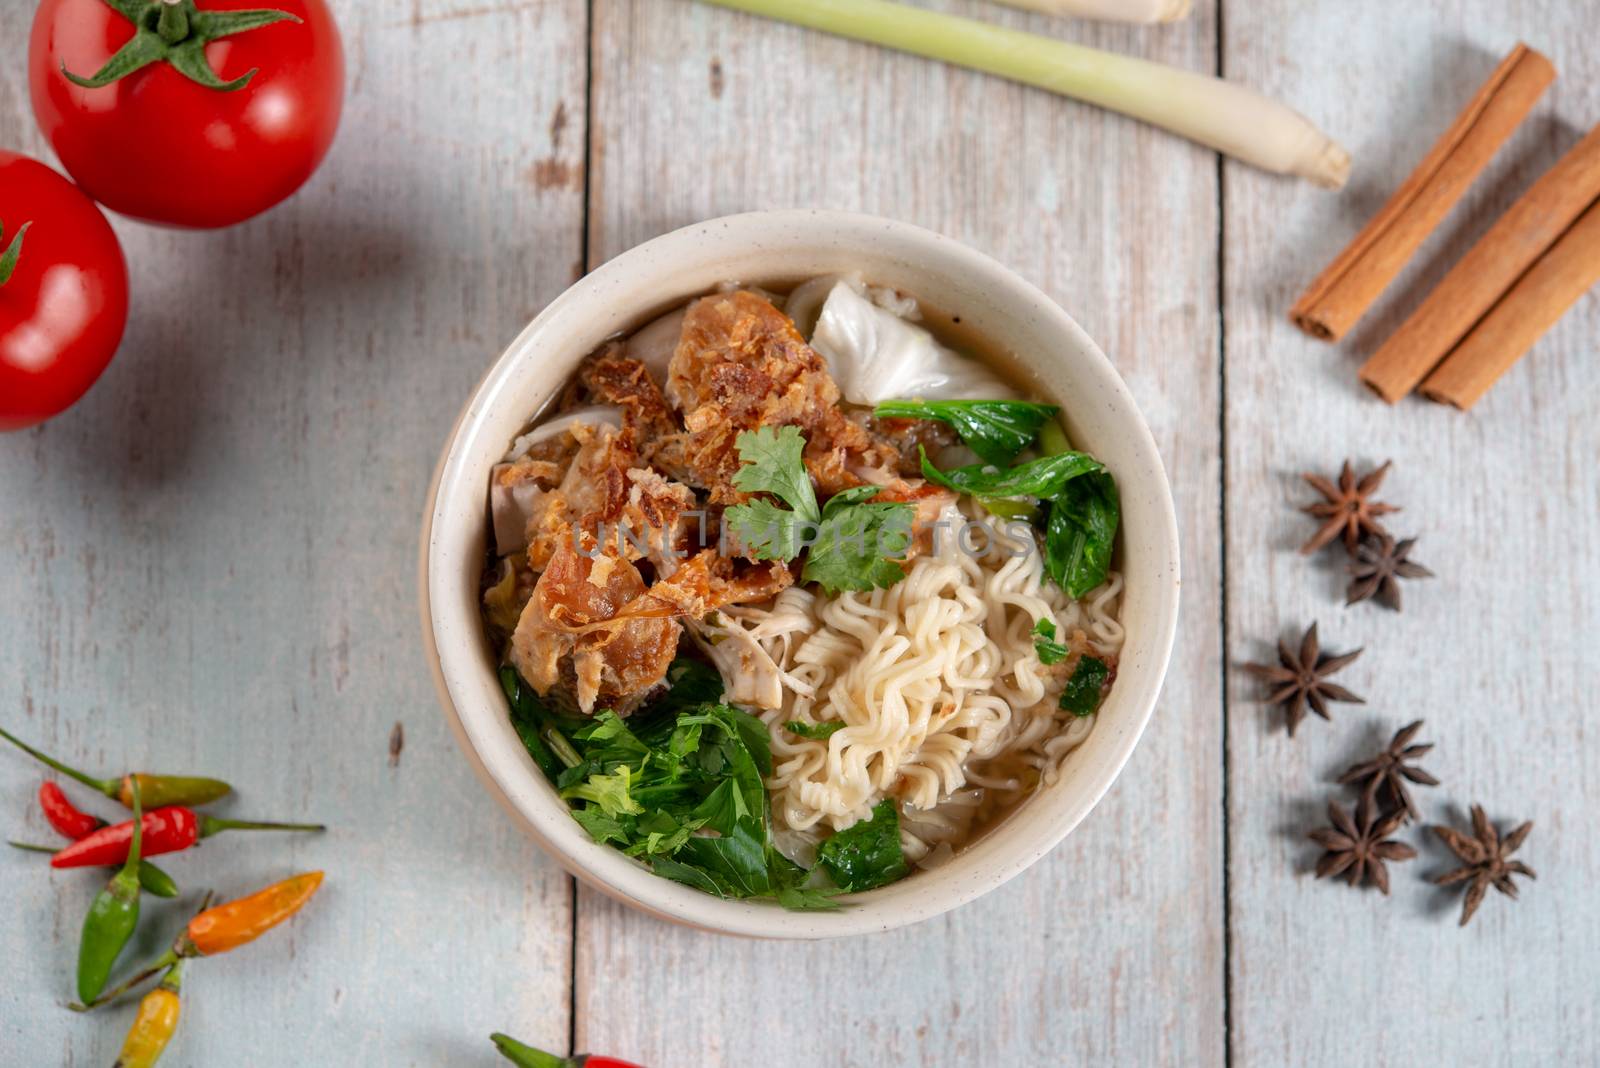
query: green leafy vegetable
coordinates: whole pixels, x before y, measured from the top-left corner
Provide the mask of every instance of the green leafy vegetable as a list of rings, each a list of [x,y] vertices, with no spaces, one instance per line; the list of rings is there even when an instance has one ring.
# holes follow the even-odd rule
[[[829,594],[844,590],[866,590],[878,587],[888,588],[904,578],[904,568],[891,557],[903,556],[909,547],[915,510],[911,504],[899,502],[857,503],[862,497],[876,495],[878,487],[866,486],[844,491],[829,499],[802,572],[803,581],[820,583]]]
[[[893,799],[884,799],[874,806],[871,817],[835,834],[823,842],[818,851],[819,863],[838,887],[847,892],[860,892],[890,883],[906,875],[909,870],[900,847],[898,813]]]
[[[1084,654],[1079,660],[1059,700],[1059,707],[1081,718],[1093,714],[1099,707],[1103,688],[1109,676],[1109,668],[1105,661]]]
[[[598,807],[584,807],[572,809],[574,817],[596,842],[603,844],[610,842],[626,846],[630,841],[628,833],[619,820],[606,814]]]
[[[837,910],[840,906],[832,898],[841,891],[836,889],[826,888],[796,887],[783,886],[777,889],[775,896],[780,906],[793,911],[820,911]]]
[[[765,828],[753,818],[740,819],[733,827],[731,833],[715,837],[691,837],[674,856],[675,860],[698,868],[707,874],[722,889],[724,896],[743,897],[764,896],[772,890]]]
[[[1046,529],[1044,563],[1047,575],[1075,599],[1104,583],[1108,574],[1120,515],[1119,497],[1114,480],[1108,472],[1101,470],[1067,483],[1052,503]]]
[[[735,439],[743,464],[734,476],[734,487],[749,493],[769,492],[790,505],[789,511],[762,499],[729,507],[723,516],[735,541],[756,559],[792,560],[807,551],[802,579],[821,584],[828,593],[891,586],[904,577],[904,569],[890,557],[903,555],[910,543],[914,506],[901,502],[867,503],[880,492],[875,486],[854,487],[834,495],[823,508],[818,506],[803,459],[805,441],[798,428],[787,426],[743,432]]]
[[[615,818],[623,815],[644,813],[643,809],[631,795],[632,771],[625,763],[609,774],[596,772],[588,776],[585,781],[560,791],[562,798],[569,800],[584,800],[597,804],[605,815]]]
[[[766,500],[755,500],[728,509],[725,515],[733,540],[754,558],[787,561],[795,558],[818,537],[818,524],[801,516],[796,512],[783,509]]]
[[[529,754],[548,778],[555,781],[566,766],[542,736],[547,731],[555,732],[558,737],[562,726],[578,728],[583,722],[559,716],[549,711],[537,694],[523,681],[514,668],[508,665],[500,668],[499,677],[510,706],[512,725]]]
[[[937,420],[953,427],[966,445],[988,463],[999,466],[1010,465],[1019,453],[1033,443],[1042,426],[1060,410],[1056,406],[1009,400],[959,400],[955,401],[891,401],[878,405],[874,413],[877,418],[915,418]]]
[[[1031,632],[1035,635],[1035,648],[1040,661],[1046,665],[1054,665],[1065,659],[1069,654],[1069,647],[1053,640],[1058,632],[1055,623],[1047,618],[1040,618]]]
[[[668,689],[662,694],[650,700],[629,718],[629,726],[639,739],[652,748],[666,745],[676,726],[678,714],[686,709],[697,709],[704,704],[721,704],[724,693],[724,685],[720,672],[708,662],[688,657],[677,657],[669,667],[666,677]]]
[[[1044,457],[1006,468],[999,468],[991,464],[972,465],[941,472],[930,462],[924,448],[921,452],[921,469],[926,478],[950,489],[980,498],[1053,497],[1072,480],[1084,474],[1103,470],[1103,465],[1088,454],[1080,452],[1069,452]]]
[[[613,711],[607,709],[599,712],[590,723],[572,733],[572,742],[584,744],[584,759],[594,762],[626,762],[645,757],[649,752],[648,747],[636,737],[623,720]]]
[[[837,909],[832,896],[840,891],[825,884],[830,868],[806,869],[783,856],[773,844],[770,805],[764,781],[773,768],[768,729],[759,718],[721,702],[722,676],[707,665],[684,658],[668,670],[669,689],[626,721],[608,709],[587,720],[552,714],[511,666],[502,669],[501,677],[517,732],[590,838],[642,861],[658,874],[715,895],[734,898],[765,897],[793,910]],[[835,848],[851,877],[868,882],[896,869],[889,860],[899,859],[897,831],[893,831],[894,857],[889,859],[886,844],[869,840],[867,828],[856,832]],[[832,723],[816,727],[825,736],[844,724]]]
[[[1037,519],[1040,513],[1038,505],[1032,502],[1000,498],[984,500],[980,501],[987,512],[1003,520],[1013,520],[1031,523]]]
[[[810,478],[803,461],[805,440],[798,426],[784,426],[776,429],[765,427],[740,433],[735,440],[742,464],[733,477],[734,487],[747,493],[768,492],[780,498],[802,517],[816,521],[820,515]]]
[[[1064,430],[1059,422],[1053,419],[1046,422],[1040,429],[1038,436],[1039,451],[1045,455],[1055,455],[1070,451],[1071,447]]]
[[[847,725],[842,721],[834,720],[818,724],[809,724],[799,721],[788,721],[785,725],[785,729],[798,736],[815,740],[825,740]]]

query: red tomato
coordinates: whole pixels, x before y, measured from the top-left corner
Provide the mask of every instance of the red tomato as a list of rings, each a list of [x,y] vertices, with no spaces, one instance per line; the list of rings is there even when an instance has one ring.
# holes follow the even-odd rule
[[[62,69],[90,77],[135,35],[135,24],[104,0],[42,0],[33,25],[29,58],[31,98],[38,123],[66,169],[91,196],[115,211],[148,221],[195,228],[225,227],[256,215],[293,194],[318,167],[334,139],[344,96],[344,61],[338,30],[323,0],[201,0],[203,13],[248,9],[276,9],[297,17],[213,40],[203,50],[211,69],[226,82],[259,68],[247,85],[231,92],[202,86],[162,59],[102,88],[84,88],[69,81]]]
[[[111,360],[123,336],[128,310],[128,275],[119,241],[102,213],[78,188],[45,165],[23,156],[0,150],[0,254],[9,248],[22,226],[29,223],[10,279],[0,286],[0,430],[12,430],[38,423],[66,409],[87,391]]]

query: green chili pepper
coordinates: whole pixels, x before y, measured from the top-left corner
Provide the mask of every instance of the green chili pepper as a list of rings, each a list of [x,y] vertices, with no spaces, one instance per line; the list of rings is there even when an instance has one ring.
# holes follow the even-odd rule
[[[173,877],[150,861],[140,860],[138,871],[140,885],[148,893],[161,898],[174,898],[179,896],[180,890]],[[58,851],[58,847],[13,841],[8,841],[8,845],[18,849],[38,853],[53,854]]]
[[[140,786],[136,778],[133,785],[133,835],[128,856],[122,868],[98,895],[85,919],[80,946],[77,979],[77,989],[80,1000],[87,1003],[96,998],[105,987],[116,960],[130,939],[137,925],[140,909],[140,888],[139,869],[141,858],[143,813]]]
[[[172,805],[198,806],[217,800],[231,792],[230,784],[213,778],[132,772],[115,779],[100,779],[63,763],[25,743],[4,729],[0,729],[0,736],[46,765],[109,797],[128,808],[132,807],[133,787],[136,782],[142,791],[145,804],[153,808]]]

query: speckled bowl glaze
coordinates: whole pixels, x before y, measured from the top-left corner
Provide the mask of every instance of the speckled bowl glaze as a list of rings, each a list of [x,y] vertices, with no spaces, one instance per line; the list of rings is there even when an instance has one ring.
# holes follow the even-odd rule
[[[1179,598],[1179,547],[1171,493],[1154,441],[1126,386],[1107,358],[1071,317],[1036,288],[995,261],[938,234],[884,218],[825,211],[778,211],[736,215],[690,226],[635,247],[576,283],[548,306],[501,355],[470,397],[444,447],[426,508],[421,543],[421,603],[424,640],[446,716],[485,787],[565,869],[603,893],[662,918],[712,931],[755,937],[816,939],[887,930],[936,916],[981,896],[1022,872],[1063,839],[1099,801],[1129,758],[1155,706],[1174,640]],[[840,912],[796,914],[768,903],[721,900],[659,877],[611,848],[592,843],[526,753],[509,723],[492,653],[480,625],[477,594],[485,549],[487,483],[490,471],[533,412],[562,387],[581,359],[611,335],[630,330],[726,280],[777,288],[817,275],[860,270],[868,281],[902,289],[961,319],[999,353],[1008,354],[1035,394],[1061,404],[1073,441],[1105,462],[1118,479],[1124,511],[1119,560],[1127,582],[1122,618],[1128,634],[1116,681],[1091,735],[1069,758],[1059,782],[1036,792],[1013,815],[945,865],[872,892],[843,898]]]

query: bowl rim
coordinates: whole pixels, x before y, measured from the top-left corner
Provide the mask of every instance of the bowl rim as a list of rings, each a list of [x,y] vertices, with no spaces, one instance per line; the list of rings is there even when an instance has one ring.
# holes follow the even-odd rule
[[[458,745],[485,788],[537,844],[575,878],[613,899],[663,919],[712,932],[771,939],[821,939],[890,930],[949,912],[1008,882],[1062,842],[1103,797],[1128,762],[1153,713],[1170,661],[1178,620],[1180,573],[1178,526],[1170,485],[1155,440],[1132,394],[1107,356],[1077,322],[1047,294],[995,259],[931,230],[874,215],[817,209],[790,209],[739,213],[690,224],[635,246],[576,281],[547,305],[494,360],[471,391],[453,424],[435,466],[423,514],[418,560],[419,600],[424,651],[439,702]],[[514,753],[499,752],[478,728],[482,720],[463,714],[451,675],[472,674],[466,642],[441,641],[440,604],[448,605],[449,567],[435,567],[441,525],[450,522],[441,489],[463,479],[464,431],[533,351],[540,333],[626,280],[629,270],[653,256],[669,259],[677,251],[702,253],[701,244],[714,232],[718,242],[771,237],[773,231],[798,226],[826,231],[885,234],[918,245],[984,278],[984,287],[1009,286],[1070,343],[1127,419],[1131,443],[1155,497],[1158,570],[1153,618],[1145,622],[1150,658],[1136,680],[1120,676],[1112,697],[1122,703],[1109,761],[1052,828],[1033,834],[1021,848],[999,859],[983,878],[948,884],[942,893],[889,902],[890,891],[938,874],[936,870],[876,891],[839,898],[846,907],[834,913],[790,912],[768,902],[722,900],[659,876],[612,848],[592,843],[519,745]],[[504,721],[504,704],[497,702],[495,712]]]

